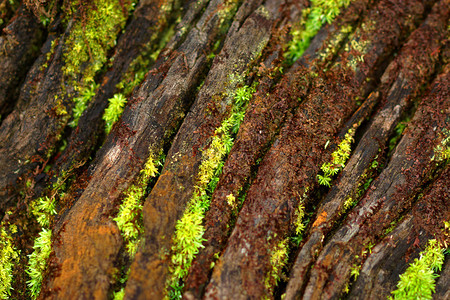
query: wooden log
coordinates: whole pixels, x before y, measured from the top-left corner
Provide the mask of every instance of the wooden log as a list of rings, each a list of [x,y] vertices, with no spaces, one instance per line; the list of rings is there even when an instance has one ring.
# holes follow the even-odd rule
[[[445,115],[449,108],[448,97],[448,88],[444,82],[448,81],[448,65],[445,70],[434,82],[432,91],[424,100],[415,115],[405,135],[397,147],[395,153],[388,166],[373,183],[368,192],[358,205],[347,218],[345,222],[324,247],[312,269],[310,277],[303,296],[308,298],[321,296],[327,298],[332,298],[342,294],[344,288],[350,277],[351,269],[354,264],[361,264],[362,254],[369,243],[374,243],[382,236],[385,229],[407,209],[430,175],[440,165],[430,161],[433,154],[433,149],[440,140],[438,135],[448,124]]]
[[[352,288],[349,294],[349,299],[359,299],[363,297],[374,299],[387,299],[396,287],[399,277],[415,259],[419,257],[419,252],[423,251],[427,244],[428,240],[435,238],[442,241],[445,237],[439,229],[450,214],[450,170],[448,165],[436,181],[432,185],[429,192],[416,203],[412,211],[404,215],[404,220],[389,234],[377,245],[373,249],[362,266],[356,281],[353,283]]]
[[[10,22],[3,30],[4,34],[0,38],[0,117],[0,121],[4,119],[12,110],[19,95],[19,88],[24,79],[27,72],[28,68],[36,58],[39,52],[35,50],[42,45],[43,29],[36,19],[33,14],[28,11],[22,6],[16,13],[14,18]]]
[[[353,40],[367,42],[365,51],[358,50],[349,43],[347,49],[340,54],[336,65],[330,71],[317,78],[304,103],[296,110],[292,119],[288,122],[262,162],[255,180],[250,188],[234,229],[228,241],[224,252],[213,272],[211,280],[206,290],[206,298],[230,298],[237,294],[241,298],[270,296],[269,288],[264,279],[271,271],[271,255],[289,234],[294,215],[302,195],[317,186],[316,176],[322,163],[326,162],[328,157],[322,155],[325,144],[335,136],[339,129],[357,108],[355,97],[364,97],[371,88],[366,79],[376,77],[385,68],[378,63],[387,58],[394,50],[393,46],[401,43],[405,33],[408,33],[412,25],[422,17],[424,6],[419,2],[411,3],[405,6],[399,2],[395,2],[396,10],[388,10],[384,7],[395,3],[381,1],[368,15],[363,24],[356,30]],[[406,14],[410,15],[412,19],[405,19]],[[355,59],[361,55],[364,59]]]
[[[379,112],[373,117],[371,122],[358,144],[337,182],[333,186],[317,210],[317,215],[309,232],[306,241],[298,255],[290,276],[290,280],[286,292],[287,299],[296,298],[302,291],[302,287],[306,282],[309,269],[316,257],[317,249],[323,248],[323,240],[332,229],[346,211],[350,209],[349,205],[355,205],[364,192],[363,185],[371,179],[371,174],[375,171],[371,166],[374,161],[378,164],[376,157],[380,155],[400,118],[412,103],[413,99],[420,91],[420,86],[426,85],[429,78],[435,70],[435,64],[438,59],[437,49],[440,49],[443,38],[443,29],[446,25],[446,10],[443,6],[445,2],[440,2],[427,19],[416,31],[412,33],[408,41],[402,48],[398,56],[388,67],[382,78],[379,90],[382,95],[382,101],[383,105]],[[423,72],[414,72],[410,67],[413,66]],[[420,56],[419,53],[428,53]]]
[[[198,85],[207,69],[207,56],[211,51],[215,43],[227,29],[228,20],[232,18],[237,4],[220,1],[211,1],[182,44],[168,57],[162,57],[160,63],[156,63],[154,69],[148,73],[146,79],[128,102],[121,119],[112,130],[93,163],[94,168],[88,185],[78,200],[56,226],[54,256],[56,273],[46,283],[45,289],[51,293],[50,298],[84,297],[83,295],[106,297],[110,290],[112,278],[117,271],[115,263],[123,246],[123,240],[116,224],[111,217],[115,215],[124,193],[136,180],[146,161],[151,158],[151,163],[155,163],[158,157],[186,114]],[[72,284],[66,285],[68,279]]]

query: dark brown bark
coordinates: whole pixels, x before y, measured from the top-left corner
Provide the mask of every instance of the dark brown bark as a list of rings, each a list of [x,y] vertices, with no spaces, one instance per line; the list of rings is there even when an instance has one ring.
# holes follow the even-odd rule
[[[19,94],[19,88],[28,70],[28,66],[31,65],[38,55],[37,49],[41,47],[43,35],[43,29],[38,22],[32,13],[28,12],[25,8],[22,7],[17,11],[15,16],[3,30],[3,34],[0,38],[0,114],[1,118],[0,121],[6,118],[13,108]]]
[[[250,188],[237,222],[218,265],[215,269],[206,291],[206,298],[231,298],[238,294],[240,298],[265,296],[268,292],[264,282],[264,275],[270,271],[270,258],[272,249],[288,235],[296,208],[302,195],[317,186],[316,176],[322,163],[327,161],[328,156],[323,156],[323,149],[328,140],[332,140],[338,130],[357,108],[354,97],[364,97],[372,86],[368,82],[372,76],[377,76],[383,69],[379,63],[392,53],[393,47],[401,42],[401,37],[408,33],[415,19],[419,20],[425,8],[419,2],[403,5],[398,2],[399,10],[389,12],[384,6],[388,4],[382,0],[367,17],[361,26],[355,32],[355,39],[369,42],[366,53],[359,53],[350,46],[339,55],[338,61],[344,64],[357,55],[362,55],[363,59],[356,63],[355,72],[351,67],[345,68],[340,72],[337,64],[331,71],[320,76],[314,81],[307,97],[281,131],[280,135],[263,160],[254,183]],[[368,25],[373,22],[380,25],[377,29]],[[406,19],[406,14],[410,14],[413,19]],[[382,16],[378,11],[385,11]]]
[[[140,0],[132,13],[126,11],[129,1],[119,1],[130,20],[107,54],[109,62],[94,78],[100,85],[75,128],[68,127],[83,72],[94,61],[83,62],[78,74],[65,74],[68,39],[77,24],[85,24],[90,1],[78,1],[79,11],[67,18],[64,3],[51,26],[45,30],[25,9],[8,10],[4,20],[11,18],[0,38],[0,91],[0,112],[3,118],[0,128],[0,228],[12,236],[13,246],[21,252],[13,271],[12,299],[30,299],[27,268],[35,239],[42,229],[34,214],[34,203],[43,197],[56,197],[56,215],[51,215],[52,251],[46,266],[39,299],[107,299],[123,288],[126,299],[162,299],[173,291],[167,285],[173,274],[174,235],[179,222],[199,189],[202,164],[206,162],[214,140],[223,135],[217,130],[234,112],[235,91],[244,86],[256,86],[240,128],[234,127],[231,134],[233,144],[221,157],[213,182],[206,190],[209,203],[202,224],[203,243],[181,283],[183,299],[319,299],[358,298],[386,299],[396,287],[400,277],[432,238],[449,245],[449,161],[448,157],[450,101],[449,93],[448,0],[354,0],[329,24],[325,23],[301,58],[291,62],[288,47],[293,31],[301,30],[312,1],[276,0]],[[114,219],[125,197],[138,185],[142,186],[143,211],[136,207],[135,224],[141,224],[142,242],[135,257],[127,252],[127,243]],[[126,92],[116,84],[125,79],[132,80],[136,70],[147,75],[133,91],[127,89],[128,104],[108,135],[102,117],[112,95]],[[327,188],[318,184],[322,164],[329,162],[350,129],[355,132],[351,155]],[[435,299],[448,299],[449,263],[447,258],[436,282]],[[149,157],[163,169],[148,182],[142,182],[140,173]],[[272,260],[281,242],[290,248],[284,262],[275,265]],[[303,209],[305,228],[301,236],[296,232],[300,205]],[[39,13],[49,2],[28,2]],[[398,131],[405,124],[403,135]]]
[[[415,31],[401,50],[398,56],[387,68],[382,78],[379,90],[382,96],[384,104],[372,121],[349,160],[338,181],[334,184],[317,211],[317,216],[309,233],[310,237],[306,241],[298,255],[291,274],[292,279],[288,285],[286,294],[289,299],[301,293],[308,272],[315,259],[315,249],[323,248],[323,240],[334,227],[336,223],[345,211],[344,203],[349,200],[356,203],[363,192],[363,185],[375,175],[377,169],[370,166],[374,161],[378,166],[377,155],[381,157],[387,142],[400,118],[407,108],[412,104],[414,97],[419,91],[421,86],[426,84],[428,77],[433,73],[438,56],[436,49],[440,48],[443,37],[442,30],[445,26],[447,13],[441,2],[420,28]],[[411,65],[423,71],[419,73],[411,71]],[[435,43],[430,45],[427,41]]]
[[[227,20],[233,17],[231,13],[224,13],[224,20],[214,15],[218,11],[233,10],[234,3],[230,6],[224,5],[222,1],[211,1],[199,21],[188,34],[185,41],[167,57],[161,57],[140,87],[132,96],[120,120],[113,129],[102,148],[97,155],[89,184],[71,209],[59,223],[56,235],[59,242],[54,248],[58,274],[49,279],[48,289],[55,292],[51,297],[58,298],[76,297],[107,297],[115,268],[114,264],[123,245],[123,241],[117,226],[111,217],[115,214],[123,192],[132,184],[150,154],[157,157],[171,137],[186,113],[191,103],[193,94],[207,67],[207,55],[223,30],[227,30]],[[72,272],[75,266],[81,272]],[[73,284],[67,285],[67,280]]]

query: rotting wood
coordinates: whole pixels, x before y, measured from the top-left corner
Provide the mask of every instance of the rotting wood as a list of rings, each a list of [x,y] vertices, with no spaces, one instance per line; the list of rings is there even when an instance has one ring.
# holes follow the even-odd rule
[[[227,29],[229,22],[238,3],[225,3],[221,1],[211,1],[196,24],[188,34],[184,42],[167,57],[162,57],[147,75],[146,79],[132,96],[123,113],[121,120],[115,125],[93,163],[96,167],[92,171],[92,176],[87,187],[68,213],[61,219],[56,228],[56,239],[60,242],[54,245],[55,257],[55,275],[48,280],[44,288],[54,293],[48,297],[77,297],[83,295],[108,295],[112,279],[117,270],[115,264],[124,242],[112,217],[117,211],[117,207],[124,192],[138,175],[149,156],[157,157],[175,132],[190,106],[196,88],[207,69],[207,56],[212,50],[215,43]],[[72,281],[71,285],[64,284],[68,280]],[[94,283],[91,278],[99,278]],[[78,271],[73,273],[74,266]]]
[[[448,165],[445,171],[442,172],[439,177],[432,185],[428,193],[419,200],[414,206],[411,212],[404,215],[404,220],[389,234],[378,244],[369,251],[367,259],[362,266],[356,280],[353,284],[354,288],[349,292],[349,299],[361,299],[361,297],[366,297],[372,299],[386,299],[396,287],[399,277],[414,260],[418,255],[420,251],[424,249],[428,241],[436,236],[443,242],[443,233],[439,232],[440,228],[444,229],[444,223],[450,214],[450,169]]]
[[[214,132],[231,112],[236,90],[248,83],[247,74],[257,62],[270,37],[273,24],[277,18],[279,1],[270,1],[260,6],[261,1],[245,1],[237,12],[235,20],[231,25],[222,50],[215,58],[211,69],[190,111],[175,138],[166,159],[165,166],[159,178],[145,202],[144,207],[144,221],[146,233],[145,240],[151,242],[145,244],[142,253],[138,253],[130,275],[130,283],[133,289],[141,284],[161,296],[164,292],[170,261],[170,256],[166,257],[160,255],[163,248],[170,255],[171,240],[174,233],[175,223],[181,216],[188,202],[194,195],[194,187],[201,184],[196,182],[200,164],[207,159],[203,154],[210,145]],[[157,269],[152,271],[152,277],[143,276],[156,265],[160,265]],[[247,39],[245,44],[238,43],[243,39]],[[164,203],[159,200],[164,197]]]
[[[408,128],[388,166],[372,184],[368,192],[357,207],[351,212],[341,227],[325,245],[311,271],[310,277],[305,289],[304,297],[308,299],[315,297],[320,293],[327,298],[336,297],[342,293],[346,284],[350,278],[350,272],[353,264],[360,264],[363,258],[362,254],[369,243],[374,243],[381,237],[384,230],[388,228],[391,222],[396,220],[400,214],[410,207],[414,198],[428,178],[439,165],[431,160],[434,152],[434,148],[440,140],[439,134],[443,129],[448,127],[446,116],[450,107],[448,101],[449,93],[447,84],[449,74],[449,66],[434,82],[432,91],[422,102]],[[394,177],[395,183],[391,183]]]
[[[384,104],[377,114],[373,118],[337,182],[333,184],[332,188],[318,208],[316,217],[311,228],[308,233],[309,236],[298,255],[290,276],[291,280],[287,288],[286,295],[288,299],[293,298],[301,292],[311,265],[315,259],[317,249],[321,249],[323,240],[333,228],[343,213],[357,203],[363,192],[365,183],[371,179],[370,173],[377,173],[371,166],[374,162],[378,165],[378,161],[377,154],[381,156],[387,141],[405,109],[412,104],[414,96],[418,95],[421,86],[426,84],[429,77],[434,72],[438,57],[437,49],[441,47],[443,36],[443,29],[446,25],[446,9],[442,6],[446,3],[442,2],[435,6],[433,12],[424,23],[410,37],[408,41],[403,47],[397,57],[387,68],[381,81],[381,85],[378,89],[382,95]],[[421,73],[412,71],[410,65],[422,71]],[[425,55],[418,55],[418,53],[428,53]],[[430,37],[433,44],[429,44]]]
[[[353,39],[366,44],[362,48],[349,42],[345,51],[341,52],[336,64],[328,73],[322,74],[315,80],[307,98],[282,130],[279,137],[263,160],[254,183],[250,188],[237,220],[236,226],[227,242],[227,246],[213,272],[210,283],[206,289],[206,297],[230,298],[234,295],[244,298],[250,295],[257,297],[269,296],[264,276],[269,273],[271,252],[278,244],[288,236],[293,222],[294,215],[302,195],[317,186],[316,175],[319,171],[319,166],[327,160],[328,155],[323,155],[323,149],[327,141],[332,139],[344,122],[357,109],[355,97],[364,97],[372,89],[371,78],[376,77],[385,69],[379,62],[385,60],[404,37],[421,18],[425,8],[419,1],[405,5],[398,1],[394,3],[381,1],[368,15],[354,34]],[[398,5],[397,10],[393,11],[386,9],[386,5]],[[407,13],[412,18],[405,18]]]
[[[28,66],[35,60],[39,52],[35,49],[41,47],[43,36],[43,29],[32,13],[28,12],[25,8],[21,7],[17,11],[14,18],[10,22],[3,30],[4,34],[0,38],[0,123],[12,110],[19,95],[19,88],[28,70]]]
[[[449,245],[448,216],[448,163],[449,153],[448,108],[433,107],[432,101],[445,102],[448,67],[448,0],[405,1],[401,0],[352,0],[309,1],[279,0],[186,0],[133,1],[137,11],[128,10],[130,1],[110,2],[131,19],[115,45],[116,31],[102,48],[85,41],[76,47],[82,55],[65,60],[75,26],[89,26],[89,15],[108,1],[65,2],[28,0],[43,24],[52,18],[52,24],[42,31],[42,54],[20,69],[22,78],[5,78],[19,82],[20,96],[14,98],[14,108],[0,128],[0,152],[9,166],[0,165],[0,185],[9,180],[3,190],[1,230],[8,243],[0,243],[0,279],[11,276],[12,280],[0,281],[0,295],[10,292],[12,299],[33,299],[41,289],[40,275],[45,275],[39,298],[160,298],[164,295],[171,299],[230,298],[327,298],[387,298],[396,287],[399,277],[432,239]],[[142,85],[135,89],[123,114],[109,135],[101,116],[110,96],[133,92],[123,79],[139,82],[146,74]],[[305,36],[295,31],[305,23],[316,6],[323,25],[304,54],[293,66],[290,52],[305,47],[305,43],[291,49],[290,36]],[[195,250],[180,247],[179,227],[198,199],[203,211],[194,232],[200,233]],[[52,233],[52,255],[37,269],[33,245],[44,230]],[[10,153],[21,155],[11,140],[42,148],[23,166],[7,161]],[[33,128],[45,124],[38,102],[54,106],[47,116],[58,131],[43,144],[33,145],[39,133],[44,137],[55,128]],[[448,299],[448,255],[436,284],[435,299]],[[323,3],[342,5],[335,20],[326,25]],[[381,183],[392,187],[381,200],[386,205],[368,205],[380,192],[372,188]],[[334,235],[348,230],[353,220],[363,220],[348,242]],[[104,53],[105,66],[86,77],[82,69],[94,67],[98,53]],[[83,95],[95,95],[75,126],[83,110],[71,100]],[[56,200],[44,216],[39,215],[37,204],[48,198]],[[324,181],[325,171],[319,169],[331,161],[338,173]],[[218,166],[212,175],[204,176],[205,166],[213,162]],[[150,192],[146,206],[146,228],[142,227],[142,205]],[[323,247],[339,257],[324,261]],[[147,237],[136,260],[134,254],[141,238]],[[21,251],[16,258],[8,257],[9,246]],[[142,62],[138,78],[132,78],[137,61]],[[34,104],[37,120],[25,115]],[[157,253],[157,268],[151,269],[155,256],[144,256],[153,253]],[[89,37],[90,30],[78,30],[79,36]],[[76,86],[89,87],[67,96]],[[402,140],[399,128],[409,123]],[[394,166],[416,166],[393,172]],[[158,175],[169,150],[162,177]],[[179,252],[190,253],[189,259],[180,258]],[[152,214],[149,206],[158,207],[158,214]],[[345,158],[334,156],[345,148]],[[266,193],[276,185],[281,192]],[[72,76],[65,71],[66,67],[77,71]],[[19,130],[32,130],[27,138]],[[332,185],[331,189],[319,185],[319,181]],[[9,24],[20,21],[20,12]],[[177,152],[185,154],[183,158],[172,156]],[[61,102],[51,99],[56,92]],[[359,145],[351,152],[353,140]],[[428,130],[429,135],[413,136]],[[246,240],[236,240],[236,232]],[[433,90],[431,83],[442,83]],[[18,29],[37,29],[30,25]],[[424,101],[415,113],[417,102]],[[444,92],[442,100],[434,97]],[[30,273],[34,282],[31,290]]]
[[[63,41],[70,40],[74,43],[80,37],[71,35],[84,26],[77,16],[72,16],[64,33],[56,41],[52,34],[48,36],[47,46],[53,42],[53,47],[47,47],[47,52],[42,54],[36,61],[27,76],[15,109],[2,123],[0,129],[0,172],[7,175],[0,177],[0,215],[2,216],[7,208],[15,205],[20,191],[25,187],[28,180],[41,173],[55,149],[54,149],[71,117],[70,114],[75,106],[74,97],[78,94],[76,90],[92,79],[95,74],[86,74],[96,70],[100,61],[92,62],[79,65],[74,65],[67,62],[68,58],[74,59],[73,45],[68,45]],[[125,17],[112,20],[108,19],[109,36],[105,37],[101,46],[105,52],[112,43],[111,39],[117,35]],[[102,43],[98,38],[92,42]],[[105,21],[108,16],[103,15],[104,19],[99,21]],[[88,61],[93,58],[89,56]],[[109,9],[115,8],[112,5]]]
[[[264,63],[265,67],[275,74],[263,76],[260,80],[257,91],[250,103],[244,120],[232,149],[225,163],[222,174],[211,200],[211,205],[205,219],[205,248],[201,249],[190,270],[186,285],[187,291],[185,297],[199,298],[211,274],[210,266],[217,259],[216,255],[222,251],[232,227],[232,220],[238,212],[240,204],[234,207],[227,204],[227,196],[232,195],[237,199],[241,197],[245,186],[251,178],[257,163],[273,140],[290,111],[300,103],[299,99],[303,98],[308,93],[308,71],[304,69],[300,70],[296,64],[286,72],[276,87],[272,87],[277,78],[276,73],[283,58],[278,58],[271,66],[270,61]],[[321,49],[312,56],[313,50],[308,49],[308,62],[304,59],[301,63],[314,65],[320,63],[321,59],[313,60],[313,58],[319,58],[332,37],[332,32],[337,31],[354,23],[361,16],[360,12],[367,8],[367,2],[350,5],[342,14],[342,18],[338,17],[337,24],[333,23],[333,29],[328,28],[327,33],[321,33],[320,41],[313,41],[312,49]],[[286,24],[295,23],[296,19],[290,17],[285,20]],[[328,59],[332,61],[332,55],[328,55]],[[339,48],[339,42],[333,45]],[[280,31],[284,30],[282,26]]]

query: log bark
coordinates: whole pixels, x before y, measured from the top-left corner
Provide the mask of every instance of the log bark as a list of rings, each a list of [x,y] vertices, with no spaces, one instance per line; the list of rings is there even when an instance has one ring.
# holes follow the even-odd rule
[[[147,0],[131,1],[110,1],[121,13],[118,23],[105,22],[111,33],[98,49],[88,39],[92,33],[86,29],[102,1],[25,1],[20,8],[7,0],[0,2],[0,49],[0,236],[0,298],[25,299],[339,299],[386,299],[397,288],[401,276],[434,238],[443,249],[449,245],[449,148],[449,0],[356,0],[330,12],[331,1],[257,0]],[[294,62],[292,48],[310,17],[322,25],[302,56]],[[122,94],[127,100],[122,114],[109,133],[103,117],[112,97]],[[436,271],[434,299],[448,299],[449,266],[447,249],[441,271]],[[118,217],[131,197],[138,199],[128,213],[137,236],[132,247]],[[39,253],[39,238],[44,231],[51,231],[50,253],[37,268],[33,261]],[[25,7],[28,3],[38,15],[53,6],[54,10],[47,13],[56,19],[45,27]],[[87,57],[68,57],[75,32],[87,40],[76,45]],[[77,101],[88,91],[92,98],[76,123]],[[181,226],[194,210],[202,211],[191,228]],[[324,175],[325,166],[330,162],[338,174]],[[336,153],[345,151],[344,162],[335,163]],[[31,294],[31,282],[38,284],[39,297]],[[46,210],[47,224],[39,216]],[[106,54],[98,61],[96,51]],[[29,277],[38,271],[40,278]]]

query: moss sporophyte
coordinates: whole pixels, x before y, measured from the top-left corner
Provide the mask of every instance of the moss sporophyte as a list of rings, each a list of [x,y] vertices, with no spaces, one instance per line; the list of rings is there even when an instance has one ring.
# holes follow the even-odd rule
[[[301,22],[292,30],[292,40],[288,46],[287,56],[291,61],[295,61],[300,58],[309,45],[311,40],[325,23],[331,23],[340,12],[340,8],[348,6],[351,0],[311,0],[310,8],[304,9]]]
[[[332,161],[325,163],[321,166],[321,170],[323,171],[323,175],[319,174],[317,175],[318,181],[320,185],[324,185],[330,187],[331,185],[332,176],[336,175],[338,172],[344,168],[346,162],[350,156],[351,152],[351,145],[354,140],[353,136],[355,133],[354,129],[349,129],[344,138],[340,143],[337,150],[332,153]]]
[[[210,203],[210,198],[216,186],[223,167],[225,157],[228,155],[234,142],[234,137],[237,133],[244,117],[247,105],[255,91],[256,86],[243,86],[236,89],[233,96],[233,105],[230,116],[222,122],[221,126],[216,129],[210,145],[202,154],[202,162],[199,168],[197,179],[197,183],[192,197],[188,204],[184,214],[180,220],[176,223],[176,230],[173,238],[171,274],[167,282],[168,298],[173,299],[180,299],[183,286],[183,281],[187,274],[192,262],[202,245],[204,231],[203,220]],[[230,205],[234,205],[235,195],[229,195],[226,200]]]
[[[416,258],[414,261],[402,275],[400,275],[400,280],[397,285],[397,289],[391,293],[394,296],[389,299],[432,299],[432,293],[435,292],[435,279],[440,276],[436,272],[441,271],[444,261],[444,247],[441,246],[438,241],[433,239],[428,241],[428,245],[424,251],[420,253],[419,259]]]

